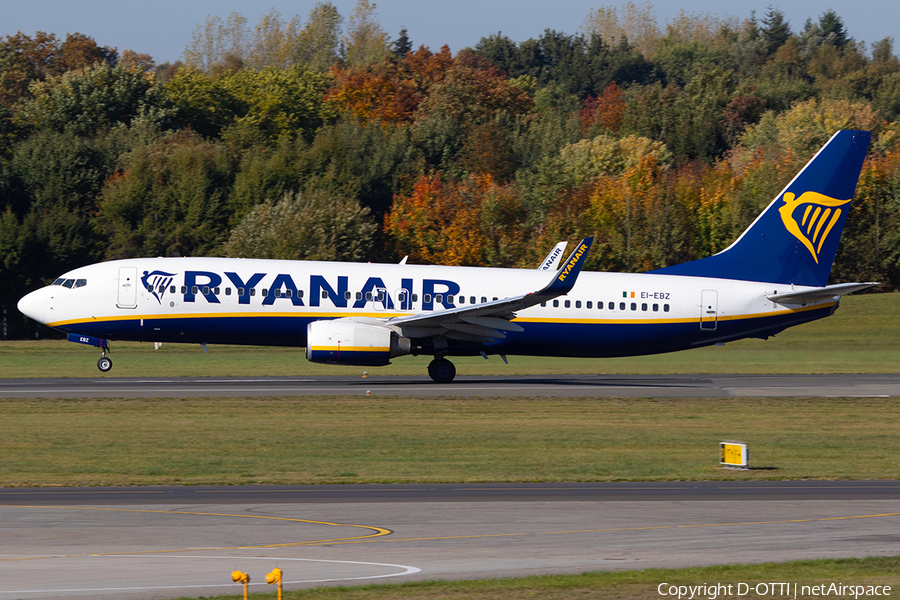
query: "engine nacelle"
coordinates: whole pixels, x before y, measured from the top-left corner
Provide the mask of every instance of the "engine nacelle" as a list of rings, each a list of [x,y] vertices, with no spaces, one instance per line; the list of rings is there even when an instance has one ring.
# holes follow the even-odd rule
[[[312,362],[349,365],[382,366],[389,364],[391,358],[411,353],[411,342],[409,338],[402,337],[384,325],[347,319],[313,321],[307,326],[307,338],[306,359]]]

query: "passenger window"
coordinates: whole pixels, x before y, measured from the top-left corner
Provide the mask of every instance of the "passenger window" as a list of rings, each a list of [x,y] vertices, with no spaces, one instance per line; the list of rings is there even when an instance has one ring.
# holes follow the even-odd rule
[[[481,303],[485,303],[487,302],[487,298],[485,297],[481,297]]]
[[[469,300],[470,304],[476,304],[476,297],[472,296]]]
[[[566,309],[571,307],[571,301],[569,300],[565,300],[564,304]]]
[[[658,312],[659,308],[659,305],[656,303],[655,302],[652,306],[652,310],[655,312]]]
[[[540,306],[542,307],[546,307],[547,304],[546,301],[545,302],[541,302]]]
[[[586,303],[586,307],[587,309],[591,309],[593,307],[592,302],[593,301],[587,301]]]
[[[187,292],[187,287],[185,286],[181,286],[181,292],[182,294],[186,294]]]
[[[663,306],[664,312],[669,312],[669,304],[664,304],[664,308]]]
[[[372,301],[373,299],[373,295],[371,292],[367,292],[366,295],[366,301]]]
[[[241,287],[242,288],[237,288],[237,294],[239,297],[243,297],[245,294],[245,289]]]
[[[443,295],[441,294],[436,294],[434,298],[435,303],[443,303]]]
[[[576,301],[575,304],[575,308],[581,308],[582,302],[580,301]]]
[[[624,302],[620,302],[619,305],[619,310],[623,310],[622,311],[626,310],[626,303]]]
[[[417,294],[413,294],[412,297],[412,302],[414,302],[418,301],[418,297]]]
[[[213,294],[218,296],[219,294],[220,296],[220,289],[221,288],[217,287],[213,289]]]
[[[210,291],[210,289],[208,286],[204,286],[203,289],[203,295],[209,295]]]
[[[344,297],[346,300],[350,300],[351,298],[351,292],[345,290]]]
[[[175,294],[176,292],[176,285],[175,287],[174,285],[170,287],[170,293]]]
[[[286,289],[284,292],[285,297],[290,298],[294,297],[293,296],[293,290],[289,289]]]
[[[497,301],[498,299],[497,297],[493,297],[493,301]]]
[[[262,296],[268,296],[268,294],[269,290],[267,288],[263,288],[262,291]]]
[[[448,294],[447,299],[448,304],[454,304],[454,297],[453,295],[449,295]]]
[[[356,292],[356,300],[361,300],[362,298],[362,292]]]
[[[249,296],[254,297],[255,295],[255,288],[249,288]]]
[[[615,306],[615,303],[613,302],[609,302],[608,305],[608,309],[610,310],[614,310]]]
[[[230,287],[226,287],[225,290],[225,294],[226,296],[230,296],[232,291]]]
[[[466,299],[464,295],[460,295],[458,299],[459,304],[465,304],[465,301]]]
[[[642,311],[647,311],[648,309],[648,304],[646,303],[642,303],[641,308]]]
[[[297,297],[299,298],[303,298],[304,296],[304,291],[302,290],[298,290],[297,293]]]
[[[191,293],[195,295],[199,293],[199,288],[196,286],[192,286],[192,291]]]
[[[424,294],[423,297],[423,302],[428,303],[432,302],[431,301],[431,295],[429,294]]]
[[[553,302],[553,306],[554,308],[558,308],[559,306],[559,300],[554,299]]]
[[[632,311],[636,311],[637,309],[637,303],[633,303],[635,302],[631,303],[631,309]]]
[[[322,299],[328,299],[329,295],[328,291],[326,290],[322,290],[321,294]]]
[[[274,289],[273,292],[273,296],[276,298],[280,298],[282,294],[282,293],[281,289]]]

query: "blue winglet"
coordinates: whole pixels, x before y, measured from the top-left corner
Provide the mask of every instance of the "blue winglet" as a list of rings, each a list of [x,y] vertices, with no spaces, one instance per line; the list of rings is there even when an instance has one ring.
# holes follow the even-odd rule
[[[547,286],[535,294],[541,296],[556,297],[568,293],[574,286],[578,276],[585,262],[589,249],[593,242],[593,237],[586,237],[577,245],[558,271],[556,275]]]

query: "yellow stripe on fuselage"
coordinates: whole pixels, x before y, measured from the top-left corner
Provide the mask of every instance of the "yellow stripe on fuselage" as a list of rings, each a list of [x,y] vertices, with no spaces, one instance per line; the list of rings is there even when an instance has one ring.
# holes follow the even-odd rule
[[[51,327],[57,327],[87,323],[144,320],[227,318],[333,318],[360,317],[387,318],[412,315],[416,313],[374,312],[361,313],[353,312],[224,312],[220,313],[196,313],[106,316],[87,319],[79,319],[59,321],[46,324]],[[700,319],[699,315],[695,317],[634,319],[622,318],[615,319],[599,318],[570,318],[520,317],[512,320],[519,323],[564,324],[666,324],[699,323]],[[794,309],[737,315],[718,315],[715,320],[720,321],[731,321],[757,319],[797,313],[831,307],[837,304],[837,301]]]

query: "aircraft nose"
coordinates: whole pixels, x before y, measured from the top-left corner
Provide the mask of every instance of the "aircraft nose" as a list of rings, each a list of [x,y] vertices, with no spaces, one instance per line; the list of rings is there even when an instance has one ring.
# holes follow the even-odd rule
[[[45,289],[41,288],[30,293],[19,300],[17,307],[19,311],[28,317],[40,323],[45,323],[44,312],[45,314],[46,294]]]

